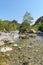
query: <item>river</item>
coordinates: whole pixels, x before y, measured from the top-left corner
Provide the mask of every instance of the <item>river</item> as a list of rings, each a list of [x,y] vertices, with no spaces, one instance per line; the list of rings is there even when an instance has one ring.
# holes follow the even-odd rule
[[[10,48],[12,48],[12,50],[4,52],[0,52],[0,65],[43,65],[43,36],[42,35],[40,36],[36,36],[35,38],[29,37],[29,39],[18,39],[20,38],[15,39],[15,42],[11,43],[7,43],[4,45],[0,47],[1,50],[2,47],[6,47],[6,46]]]

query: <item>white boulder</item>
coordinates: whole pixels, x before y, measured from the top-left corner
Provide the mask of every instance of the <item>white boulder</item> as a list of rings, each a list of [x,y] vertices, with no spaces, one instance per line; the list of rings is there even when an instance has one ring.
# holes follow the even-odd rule
[[[0,52],[4,52],[11,51],[13,49],[9,47],[2,47],[0,50]]]

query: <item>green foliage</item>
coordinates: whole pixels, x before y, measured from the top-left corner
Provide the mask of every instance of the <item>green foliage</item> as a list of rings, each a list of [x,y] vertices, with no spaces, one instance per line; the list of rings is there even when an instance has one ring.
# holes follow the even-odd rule
[[[30,29],[30,25],[26,22],[23,22],[21,25],[22,28],[27,28],[29,30]]]
[[[35,23],[34,26],[33,26],[36,31],[41,30],[39,31],[43,31],[43,16],[42,16],[38,18]]]
[[[22,27],[23,28],[27,28],[29,31],[31,27],[30,25],[33,19],[33,16],[32,18],[29,12],[28,14],[27,10],[25,14],[23,17],[23,21],[20,27],[21,28]]]
[[[4,29],[9,32],[9,31],[13,31],[18,29],[19,25],[19,22],[18,24],[16,20],[11,21],[3,20],[5,21],[0,20],[0,31],[4,31]]]
[[[43,32],[43,23],[40,23],[38,27],[38,31],[39,30]]]
[[[33,16],[32,18],[30,12],[29,14],[27,10],[23,18],[23,22],[28,22],[26,23],[31,24],[33,19]]]
[[[34,27],[32,28],[36,31],[38,31],[38,27]]]

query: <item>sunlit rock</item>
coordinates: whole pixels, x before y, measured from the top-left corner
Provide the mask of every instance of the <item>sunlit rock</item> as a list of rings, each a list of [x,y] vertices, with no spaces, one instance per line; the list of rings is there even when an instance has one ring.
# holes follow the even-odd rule
[[[33,38],[37,36],[37,34],[29,34],[29,37],[33,37]]]
[[[14,39],[18,38],[19,36],[20,35],[16,34],[14,35]]]
[[[19,37],[20,38],[24,39],[28,37],[24,34],[20,34]]]
[[[8,44],[9,43],[14,43],[14,41],[13,40],[9,40]]]
[[[20,31],[12,31],[11,30],[10,35],[13,39],[14,40],[19,37],[19,36],[18,32]]]
[[[0,46],[4,45],[5,43],[2,41],[0,41]]]
[[[5,46],[7,47],[2,47],[0,50],[0,52],[5,52],[13,50],[12,49],[12,48]]]
[[[6,32],[8,33],[2,32],[1,31],[0,39],[1,41],[6,42],[14,42],[15,39],[19,37],[18,31],[13,31],[15,32],[9,32],[11,33]]]
[[[20,47],[19,47],[20,49],[22,48]]]
[[[32,30],[31,28],[30,33],[36,33],[36,32],[33,28]]]
[[[16,44],[12,45],[15,46],[19,46]]]

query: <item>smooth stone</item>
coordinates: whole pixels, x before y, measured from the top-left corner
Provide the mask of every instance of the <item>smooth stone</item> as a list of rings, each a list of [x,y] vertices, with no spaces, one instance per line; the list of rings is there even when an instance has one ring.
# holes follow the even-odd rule
[[[0,46],[4,45],[5,43],[2,41],[0,41]]]
[[[14,44],[15,47],[19,45],[15,44]]]
[[[20,47],[19,47],[20,49],[22,48]]]
[[[13,50],[12,49],[12,48],[5,46],[7,47],[2,47],[0,50],[0,52],[5,52]]]

